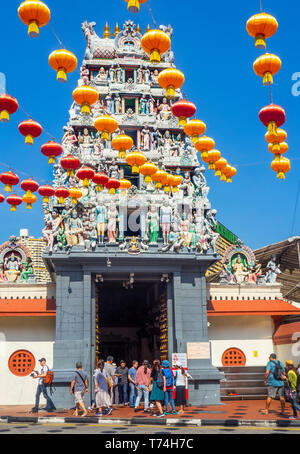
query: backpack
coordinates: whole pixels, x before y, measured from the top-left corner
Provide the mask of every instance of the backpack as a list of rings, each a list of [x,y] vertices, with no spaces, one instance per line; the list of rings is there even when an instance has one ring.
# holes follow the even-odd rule
[[[164,374],[166,378],[166,387],[169,388],[173,387],[174,381],[174,377],[172,371],[168,368],[169,369],[164,369]]]
[[[52,370],[48,369],[46,376],[44,378],[44,382],[46,386],[51,386],[54,378],[54,374]]]
[[[284,371],[283,372],[282,366],[281,366],[279,361],[278,360],[275,364],[275,367],[273,373],[275,380],[282,380],[282,376]]]
[[[164,386],[163,373],[161,370],[157,373],[157,380],[156,378],[157,387],[161,389],[163,389]]]

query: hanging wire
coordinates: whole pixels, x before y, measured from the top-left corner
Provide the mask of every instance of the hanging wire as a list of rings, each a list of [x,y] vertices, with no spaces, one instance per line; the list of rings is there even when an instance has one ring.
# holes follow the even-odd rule
[[[148,8],[152,18],[154,25],[157,30],[158,26],[157,28],[157,22],[155,21],[153,13],[150,5],[149,0],[147,0],[147,2]]]
[[[65,48],[62,42],[53,28],[49,22],[49,26],[53,34],[59,43],[61,45],[62,49],[66,49]]]
[[[260,0],[260,11],[262,14],[262,0]]]
[[[295,224],[296,216],[298,205],[299,198],[300,192],[300,179],[299,179],[297,192],[296,197],[295,205],[294,210],[292,221],[291,232],[290,236],[293,236],[294,228]]]

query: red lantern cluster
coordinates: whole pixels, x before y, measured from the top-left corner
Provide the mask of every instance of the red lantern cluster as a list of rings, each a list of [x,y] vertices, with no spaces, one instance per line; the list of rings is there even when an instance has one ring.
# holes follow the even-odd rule
[[[53,196],[55,193],[55,189],[51,186],[47,184],[46,185],[40,186],[38,190],[39,194],[43,197],[43,203],[49,203],[49,198]]]
[[[273,103],[271,84],[273,83],[273,75],[277,73],[281,66],[281,60],[275,55],[269,53],[265,53],[255,60],[253,67],[255,72],[258,76],[263,77],[263,85],[270,87],[270,93],[271,103],[260,110],[259,114],[259,118],[262,123],[268,130],[266,134],[266,140],[271,146],[271,152],[275,154],[271,167],[277,173],[277,177],[281,179],[285,178],[285,173],[290,170],[290,161],[281,154],[288,149],[284,146],[282,152],[280,144],[285,140],[287,135],[282,129],[279,135],[278,130],[285,122],[286,118],[285,110],[280,106]],[[248,20],[246,28],[249,34],[255,38],[255,48],[266,50],[266,39],[272,36],[276,33],[278,26],[277,20],[273,16],[262,12],[253,16]]]
[[[56,160],[57,157],[61,155],[63,151],[63,147],[60,144],[53,141],[49,141],[41,147],[41,151],[43,155],[49,158],[48,161],[49,164],[55,164]]]
[[[173,115],[179,119],[179,126],[185,126],[187,122],[187,119],[195,115],[196,111],[196,105],[191,102],[184,99],[183,99],[176,102],[172,105],[172,111]]]
[[[16,112],[18,108],[19,107],[18,102],[15,98],[11,96],[6,94],[2,94],[1,96],[0,94],[0,121],[4,122],[8,122],[10,118],[10,115]]]
[[[30,119],[24,121],[19,124],[18,128],[20,132],[24,137],[25,135],[25,144],[29,145],[33,145],[34,139],[40,136],[42,132],[42,128],[40,124]]]
[[[18,184],[19,182],[19,177],[11,171],[9,171],[2,173],[0,176],[0,180],[5,186],[5,191],[8,192],[12,192],[12,186],[14,186]]]
[[[97,173],[96,173],[93,178],[93,181],[96,185],[96,191],[98,192],[102,191],[103,187],[106,186],[107,182],[108,182],[109,178],[105,173],[101,172]]]
[[[67,170],[67,176],[74,175],[74,170],[77,170],[80,166],[81,165],[80,160],[76,157],[72,155],[68,155],[68,156],[62,158],[60,162],[61,167],[66,170]]]
[[[94,178],[95,174],[94,170],[92,168],[85,166],[83,166],[77,171],[76,176],[84,183],[82,183],[84,187],[89,187],[90,180],[91,180]]]
[[[109,189],[110,194],[115,194],[116,190],[119,189],[120,185],[120,180],[119,180],[115,178],[109,178],[109,179],[105,185],[107,189]]]

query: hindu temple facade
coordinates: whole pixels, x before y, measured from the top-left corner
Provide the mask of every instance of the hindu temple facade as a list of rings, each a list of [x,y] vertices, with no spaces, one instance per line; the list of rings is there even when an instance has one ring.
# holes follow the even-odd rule
[[[101,37],[97,35],[94,22],[81,25],[87,45],[77,86],[89,85],[97,89],[100,100],[91,108],[91,115],[82,117],[80,107],[74,102],[70,108],[68,124],[64,127],[63,154],[54,166],[53,187],[79,188],[83,195],[76,205],[69,197],[62,201],[55,197],[43,205],[45,225],[38,259],[31,256],[30,239],[14,238],[0,248],[2,272],[0,311],[2,329],[7,339],[1,376],[15,379],[14,390],[23,389],[19,395],[8,389],[5,404],[30,403],[34,392],[34,383],[29,382],[28,374],[35,358],[45,356],[55,375],[55,407],[69,408],[74,404],[69,392],[70,379],[77,361],[81,360],[92,384],[96,360],[111,354],[117,360],[168,359],[172,362],[172,353],[186,353],[188,370],[193,378],[189,384],[189,402],[194,405],[216,404],[234,388],[221,388],[220,382],[224,376],[222,367],[245,366],[262,367],[274,347],[273,335],[283,318],[300,314],[299,308],[283,297],[277,278],[280,274],[278,260],[269,258],[263,268],[256,260],[254,253],[236,236],[216,220],[216,211],[211,207],[204,167],[199,163],[196,150],[171,112],[171,103],[157,82],[160,71],[175,65],[172,49],[163,55],[160,63],[151,63],[141,47],[141,30],[129,19],[121,30],[116,26],[112,37],[107,25]],[[183,177],[177,191],[158,187],[147,181],[141,173],[132,174],[132,169],[111,145],[111,140],[101,140],[101,135],[94,127],[95,118],[107,113],[117,120],[119,127],[111,138],[123,133],[133,138],[133,148],[140,151],[160,169]],[[77,157],[82,165],[106,174],[110,178],[130,180],[131,186],[112,193],[104,186],[101,191],[91,180],[88,186],[61,166],[61,160],[69,155]],[[20,351],[28,353],[23,376],[14,365]],[[162,26],[163,30],[172,36],[173,28]],[[175,100],[183,98],[178,89]]]

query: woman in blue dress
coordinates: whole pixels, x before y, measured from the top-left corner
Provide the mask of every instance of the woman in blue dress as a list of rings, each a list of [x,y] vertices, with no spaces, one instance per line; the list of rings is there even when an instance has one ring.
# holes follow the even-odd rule
[[[156,359],[153,363],[153,368],[151,374],[151,381],[153,385],[150,397],[150,401],[155,401],[156,406],[158,410],[159,414],[157,414],[157,417],[163,417],[164,415],[161,402],[163,402],[165,397],[166,383],[166,379],[161,366],[160,361]]]

